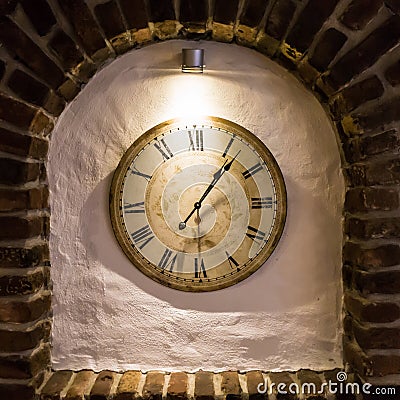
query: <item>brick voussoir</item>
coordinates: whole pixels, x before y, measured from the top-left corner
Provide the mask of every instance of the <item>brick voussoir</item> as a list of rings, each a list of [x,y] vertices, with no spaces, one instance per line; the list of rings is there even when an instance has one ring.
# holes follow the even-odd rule
[[[348,242],[344,245],[343,254],[344,262],[350,265],[357,266],[366,270],[371,270],[384,268],[399,265],[400,263],[400,246],[392,243],[388,244],[384,244],[374,247],[363,247],[361,244]]]
[[[188,399],[188,377],[186,373],[182,372],[175,372],[170,374],[170,379],[168,384],[167,393],[167,400],[184,400]]]
[[[346,233],[352,238],[364,240],[388,238],[386,239],[397,238],[400,236],[400,218],[396,217],[388,218],[382,218],[376,217],[367,219],[351,216],[346,217],[346,226],[345,224]]]
[[[214,373],[205,371],[199,371],[195,373],[195,377],[194,400],[213,400],[215,395],[214,386]]]
[[[391,299],[378,301],[379,300],[372,300],[367,297],[360,296],[360,293],[354,290],[345,290],[344,301],[346,306],[346,310],[354,317],[361,321],[381,324],[394,322],[400,319],[400,306],[394,302],[389,300]]]
[[[0,247],[0,268],[30,268],[35,267],[49,260],[49,249],[48,244],[45,242],[34,246],[20,247],[13,247],[12,245]]]
[[[65,396],[65,400],[78,400],[85,399],[85,395],[89,392],[93,384],[95,377],[95,372],[90,370],[84,370],[76,373],[76,374],[73,378],[72,382]],[[118,398],[114,399],[118,400]]]
[[[47,186],[42,186],[37,188],[18,190],[4,189],[0,189],[0,213],[7,212],[40,209],[48,208],[48,196],[49,192]]]
[[[400,293],[400,271],[393,270],[391,271],[379,271],[369,272],[356,269],[353,273],[353,287],[361,293],[365,295],[378,293],[391,295]]]
[[[26,239],[38,236],[40,236],[46,232],[46,227],[48,224],[49,217],[45,216],[31,216],[27,217],[7,216],[0,216],[0,225],[3,227],[0,231],[0,240],[13,239]]]
[[[7,274],[8,270],[4,275],[0,276],[0,299],[5,296],[26,295],[32,294],[38,292],[46,283],[46,275],[44,269],[40,267],[32,272],[30,271],[21,275],[12,275],[12,271]]]
[[[373,188],[367,187],[365,188],[356,188],[348,190],[346,194],[345,205],[346,210],[352,213],[357,212],[380,211],[389,211],[399,209],[399,194],[398,190],[386,188]]]
[[[43,160],[47,155],[49,143],[47,140],[27,134],[20,134],[9,130],[4,128],[0,128],[0,136],[1,140],[0,147],[0,151],[20,156],[32,157],[38,160]]]
[[[60,395],[71,379],[73,375],[73,371],[55,371],[50,377],[42,389],[40,395],[39,400],[53,400],[60,399]]]
[[[51,308],[51,293],[46,291],[44,292],[39,292],[27,299],[19,300],[10,300],[6,298],[0,298],[0,322],[5,323],[25,323],[34,321],[49,313]]]
[[[400,349],[400,329],[398,328],[379,327],[371,326],[367,323],[361,324],[357,320],[352,319],[352,328],[354,336],[360,346],[364,349]]]
[[[6,158],[0,158],[0,183],[6,185],[21,185],[30,182],[34,182],[39,178],[40,170],[40,164],[35,162],[27,162]]]
[[[142,398],[145,400],[162,400],[163,388],[164,384],[165,374],[161,372],[151,371],[146,374],[146,377],[142,392]]]
[[[20,354],[0,356],[0,378],[7,379],[26,379],[33,378],[36,374],[40,373],[42,369],[50,364],[51,357],[50,354],[50,344],[45,343],[31,351],[26,351]]]
[[[139,391],[139,384],[143,374],[139,371],[126,371],[122,376],[118,384],[115,400],[130,400],[133,398],[137,398],[140,396]]]
[[[36,348],[42,341],[48,341],[50,335],[51,325],[50,321],[45,320],[39,322],[33,327],[31,327],[25,330],[12,330],[0,329],[0,352],[5,353],[11,353],[20,352]]]
[[[96,379],[90,392],[90,398],[93,400],[98,400],[107,399],[110,394],[112,386],[116,376],[115,372],[104,370],[99,373]]]

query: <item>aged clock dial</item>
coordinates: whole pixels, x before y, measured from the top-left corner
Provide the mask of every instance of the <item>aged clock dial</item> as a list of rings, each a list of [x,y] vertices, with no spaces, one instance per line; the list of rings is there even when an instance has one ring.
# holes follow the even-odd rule
[[[110,196],[110,212],[112,224],[117,240],[127,256],[135,266],[152,279],[167,286],[184,291],[208,291],[220,289],[234,284],[248,277],[266,261],[276,246],[283,230],[286,214],[286,193],[283,177],[273,156],[261,141],[243,127],[221,118],[209,117],[189,124],[176,120],[167,121],[149,130],[133,143],[122,158],[112,180]]]

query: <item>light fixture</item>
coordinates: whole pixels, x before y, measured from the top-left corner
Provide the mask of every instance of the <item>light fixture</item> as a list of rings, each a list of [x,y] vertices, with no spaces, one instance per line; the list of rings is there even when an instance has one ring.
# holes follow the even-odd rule
[[[202,73],[204,68],[204,49],[182,49],[182,72]]]

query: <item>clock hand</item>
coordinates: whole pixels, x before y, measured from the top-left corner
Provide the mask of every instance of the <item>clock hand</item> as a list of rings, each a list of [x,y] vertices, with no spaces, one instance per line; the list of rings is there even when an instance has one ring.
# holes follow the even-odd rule
[[[181,230],[185,228],[187,222],[194,213],[195,211],[200,209],[201,208],[201,204],[202,202],[215,185],[223,174],[225,165],[227,161],[226,159],[224,163],[216,173],[214,173],[212,182],[210,184],[205,191],[198,202],[195,202],[193,208],[185,220],[179,223],[179,229]]]
[[[230,162],[226,164],[226,160],[220,169],[213,175],[213,180],[202,196],[198,202],[201,207],[201,204],[206,197],[217,183],[224,173],[229,170],[233,162],[236,158],[240,152],[240,149],[237,154],[234,156]]]
[[[222,176],[225,171],[225,167],[229,166],[224,164],[226,164],[226,161],[225,161],[221,168],[213,175],[213,180],[201,197],[197,203],[201,204],[206,197]]]
[[[195,211],[200,209],[203,201],[215,186],[225,172],[229,170],[233,162],[236,158],[240,152],[240,149],[238,152],[232,159],[228,164],[226,159],[224,163],[215,173],[214,173],[212,182],[210,184],[199,200],[199,201],[194,203],[194,206],[192,210],[186,218],[185,220],[179,223],[179,229],[181,230],[185,228],[187,222],[194,213]]]
[[[198,248],[198,253],[200,258],[201,250],[201,245],[200,228],[200,221],[201,223],[200,215],[200,211],[201,210],[197,209],[197,234],[198,244],[197,242]]]

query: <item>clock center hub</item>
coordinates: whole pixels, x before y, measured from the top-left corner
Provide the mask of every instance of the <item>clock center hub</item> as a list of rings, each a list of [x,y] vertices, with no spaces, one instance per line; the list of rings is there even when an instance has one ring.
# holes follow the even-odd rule
[[[207,184],[201,183],[197,183],[187,188],[180,196],[178,204],[178,214],[180,221],[183,221],[193,208],[196,210],[186,223],[186,227],[178,232],[182,236],[194,238],[203,236],[214,228],[217,218],[217,213],[226,210],[230,211],[230,207],[229,202],[224,194],[218,190],[213,193],[201,204],[197,201],[207,188]],[[172,230],[174,227],[174,223],[176,222],[173,217],[170,222]],[[179,227],[179,221],[177,226]]]

